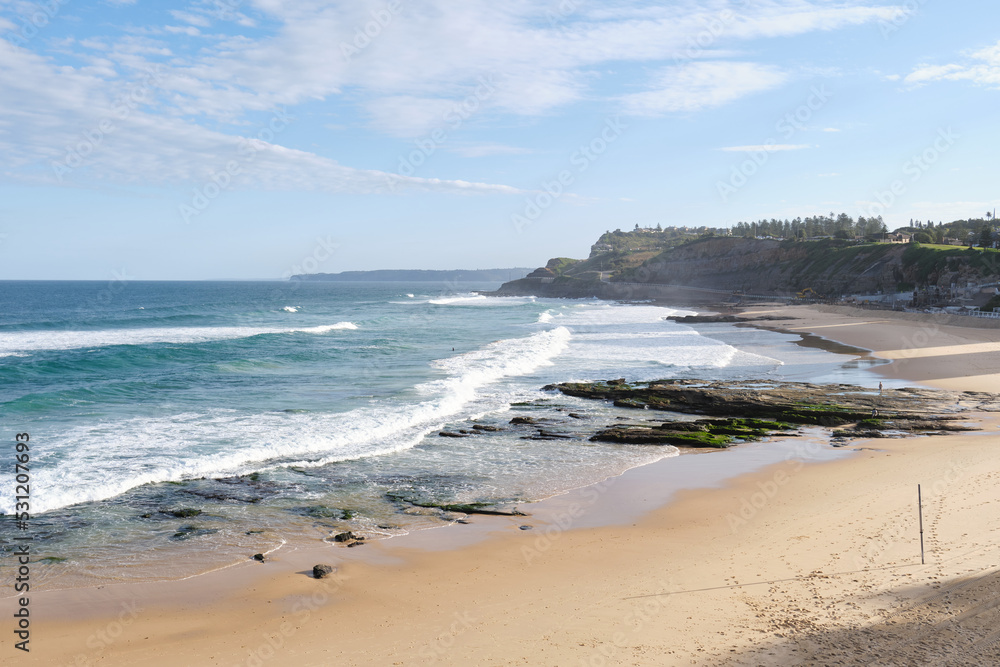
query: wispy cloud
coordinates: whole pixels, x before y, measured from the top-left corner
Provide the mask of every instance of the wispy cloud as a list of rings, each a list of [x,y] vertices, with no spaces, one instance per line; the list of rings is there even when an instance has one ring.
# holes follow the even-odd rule
[[[448,149],[451,152],[464,157],[476,158],[497,155],[508,155],[527,154],[533,152],[529,149],[515,146],[509,146],[497,144],[484,144],[482,145],[473,145],[455,146]]]
[[[948,80],[953,81],[971,81],[978,84],[995,87],[1000,87],[1000,41],[996,45],[974,52],[961,63],[955,63],[940,65],[921,65],[904,78],[904,82],[909,84],[918,85],[934,81]]]
[[[749,95],[778,87],[788,80],[788,75],[775,67],[744,62],[714,61],[710,62],[695,62],[677,67],[670,67],[660,72],[650,91],[623,96],[622,101],[628,113],[647,116],[659,115],[670,112],[690,112],[723,105]]]
[[[809,144],[763,144],[761,145],[751,145],[724,147],[717,150],[729,152],[774,152],[800,150],[815,147]]]
[[[395,189],[516,194],[522,191],[507,186],[457,180],[406,178],[378,171],[349,168],[323,156],[278,145],[270,122],[245,134],[226,134],[179,118],[152,114],[144,102],[156,97],[160,70],[151,70],[144,78],[111,86],[93,74],[56,67],[43,58],[0,41],[0,61],[12,65],[0,69],[0,88],[11,94],[0,97],[0,117],[9,121],[0,127],[0,149],[10,170],[4,176],[18,179],[17,168],[26,168],[20,179],[35,183],[85,185],[97,182],[150,185],[172,185],[209,180],[231,161],[237,164],[231,187],[278,190],[308,190],[363,193],[385,191],[391,177]],[[295,121],[279,110],[277,114],[283,127]],[[16,128],[16,146],[11,128]]]
[[[690,54],[691,37],[717,18],[722,4],[679,3],[652,7],[643,0],[621,0],[612,11],[582,6],[563,22],[550,23],[547,5],[521,0],[499,3],[482,0],[410,0],[388,15],[385,2],[373,0],[258,0],[253,3],[196,3],[169,11],[171,26],[131,26],[66,45],[59,58],[45,52],[45,39],[23,46],[0,36],[0,144],[7,177],[51,182],[51,167],[113,113],[117,98],[128,95],[137,75],[155,66],[158,72],[155,89],[114,126],[64,181],[79,183],[103,180],[150,183],[181,183],[199,179],[226,161],[260,114],[320,101],[344,107],[343,117],[361,116],[376,133],[416,139],[441,126],[447,115],[475,95],[476,122],[486,123],[550,115],[573,104],[598,103],[643,116],[710,109],[783,85],[791,77],[782,65],[741,61],[736,55],[740,42],[826,31],[897,17],[903,8],[875,6],[868,0],[846,0],[833,6],[824,0],[760,0],[746,6],[715,35],[717,43]],[[326,189],[349,192],[371,192],[385,174],[341,165],[334,156],[285,147],[274,137],[239,181],[239,187]],[[409,187],[460,192],[518,192],[503,185],[455,180],[404,179]],[[657,73],[644,82],[608,78],[608,68],[623,63],[646,65]],[[464,158],[516,153],[518,148],[487,144],[451,147]],[[489,95],[477,95],[484,76],[491,77]],[[186,48],[182,34],[199,38],[196,49]],[[106,46],[99,55],[87,47]],[[357,50],[348,58],[345,44]]]

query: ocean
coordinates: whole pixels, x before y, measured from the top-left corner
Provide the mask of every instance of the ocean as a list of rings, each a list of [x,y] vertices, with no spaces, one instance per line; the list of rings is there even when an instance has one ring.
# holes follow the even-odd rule
[[[294,544],[315,543],[347,529],[375,540],[454,521],[459,515],[425,505],[476,502],[518,507],[679,453],[674,447],[626,446],[587,441],[588,430],[621,417],[623,409],[542,391],[551,382],[624,377],[633,380],[679,377],[718,379],[775,378],[818,381],[859,381],[859,360],[792,343],[800,337],[724,324],[691,327],[663,319],[688,309],[597,301],[485,297],[474,292],[497,284],[237,282],[0,282],[0,412],[4,443],[25,431],[31,436],[30,509],[39,583],[53,587],[185,577]],[[13,551],[14,476],[0,479],[0,565]],[[566,438],[535,440],[536,430],[509,424],[518,415],[546,419]],[[13,447],[4,447],[3,470],[13,470]],[[469,437],[441,437],[439,432],[474,431]]]

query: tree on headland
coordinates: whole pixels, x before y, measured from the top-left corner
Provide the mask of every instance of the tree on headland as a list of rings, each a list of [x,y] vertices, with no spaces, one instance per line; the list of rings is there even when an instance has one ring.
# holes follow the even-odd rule
[[[993,233],[991,228],[985,225],[980,232],[980,246],[984,248],[988,248],[992,247],[993,243]]]

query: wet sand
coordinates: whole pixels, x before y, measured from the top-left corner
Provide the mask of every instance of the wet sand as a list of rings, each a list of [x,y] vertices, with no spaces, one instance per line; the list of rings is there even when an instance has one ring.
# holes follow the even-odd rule
[[[807,440],[752,472],[721,483],[727,458],[765,450],[766,444],[657,463],[531,507],[532,517],[474,517],[473,523],[426,531],[353,550],[334,546],[278,554],[267,564],[252,563],[179,582],[134,584],[32,595],[31,653],[14,652],[10,632],[4,632],[2,654],[20,664],[59,665],[331,665],[746,665],[995,664],[999,649],[1000,503],[995,492],[1000,479],[997,422],[986,415],[983,433],[858,442],[853,455],[824,463],[804,463],[801,456],[819,453]],[[783,308],[779,314],[799,317],[780,326],[867,349],[894,362],[874,369],[880,375],[955,389],[994,391],[1000,384],[1000,330],[981,329],[805,308]],[[923,485],[926,564],[921,566],[916,510],[916,484]],[[307,574],[318,561],[338,566],[334,577],[318,581]],[[676,464],[692,460],[681,491]],[[6,598],[0,611],[9,620],[14,601]]]

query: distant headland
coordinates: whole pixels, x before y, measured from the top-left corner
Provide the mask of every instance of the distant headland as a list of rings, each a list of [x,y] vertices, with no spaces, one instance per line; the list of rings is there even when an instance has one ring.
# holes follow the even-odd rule
[[[991,312],[1000,307],[1000,238],[991,217],[940,224],[915,222],[890,232],[880,218],[857,218],[832,214],[801,219],[742,222],[729,229],[663,227],[608,231],[595,242],[587,259],[555,257],[523,278],[509,281],[490,294],[501,296],[530,295],[544,297],[597,298],[617,300],[661,299],[676,303],[711,303],[767,299],[789,301],[861,302],[899,308],[945,308]]]
[[[516,280],[523,278],[532,272],[532,268],[517,267],[512,268],[464,270],[392,270],[346,271],[338,273],[299,274],[289,277],[293,281],[314,281],[359,282],[363,281],[396,282],[502,282]]]

